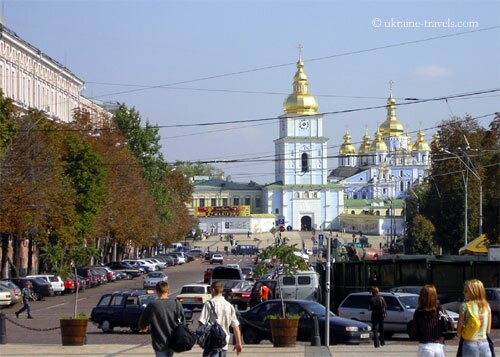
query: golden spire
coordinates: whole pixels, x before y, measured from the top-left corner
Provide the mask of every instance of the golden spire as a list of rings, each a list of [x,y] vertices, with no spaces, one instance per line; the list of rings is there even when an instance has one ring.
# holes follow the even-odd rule
[[[382,140],[382,134],[380,128],[375,134],[375,138],[371,145],[370,150],[370,151],[383,152],[387,152],[388,150],[386,143]]]
[[[351,142],[351,136],[348,131],[349,130],[346,130],[346,134],[343,137],[344,141],[340,148],[339,153],[339,155],[354,155],[356,152],[354,147]]]
[[[429,145],[425,139],[425,135],[423,131],[422,133],[422,130],[419,130],[418,134],[417,132],[417,138],[412,148],[412,151],[415,152],[427,151],[431,151]]]
[[[362,139],[363,141],[360,146],[358,150],[358,154],[363,155],[365,155],[369,153],[370,149],[370,145],[371,139],[368,133],[367,127],[365,125],[365,133]]]
[[[440,147],[440,137],[438,131],[436,131],[433,135],[431,145],[439,149]]]
[[[402,136],[404,130],[402,125],[397,121],[396,114],[396,102],[393,96],[392,89],[394,82],[389,80],[390,90],[390,95],[387,101],[387,117],[385,122],[380,126],[380,130],[382,133],[383,137],[391,137]]]
[[[308,82],[307,77],[304,71],[304,65],[301,54],[302,49],[302,45],[299,45],[299,58],[296,65],[297,67],[293,82],[293,93],[287,97],[283,105],[284,112],[287,114],[310,115],[317,113],[318,106],[316,98],[308,93]]]

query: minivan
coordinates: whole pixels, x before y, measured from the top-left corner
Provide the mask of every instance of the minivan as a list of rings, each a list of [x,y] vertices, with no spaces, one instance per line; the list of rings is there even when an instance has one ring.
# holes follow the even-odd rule
[[[299,271],[292,275],[284,275],[280,274],[278,278],[280,281],[282,294],[284,299],[309,300],[314,301],[318,301],[320,297],[319,279],[318,274],[314,271]]]

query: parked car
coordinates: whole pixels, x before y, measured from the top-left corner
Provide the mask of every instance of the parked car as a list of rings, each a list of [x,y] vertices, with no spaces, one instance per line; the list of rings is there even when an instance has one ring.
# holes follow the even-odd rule
[[[253,284],[251,285],[244,286],[238,289],[234,288],[232,290],[228,295],[227,300],[232,304],[237,306],[239,310],[245,310],[249,307],[249,303],[251,295]]]
[[[112,262],[106,265],[111,269],[115,271],[123,272],[127,275],[127,279],[131,279],[135,277],[142,276],[142,271],[133,267],[130,265],[126,263],[120,262]]]
[[[413,317],[418,301],[419,295],[407,293],[401,293],[381,292],[380,294],[384,299],[387,305],[386,311],[387,315],[384,321],[384,327],[385,335],[389,338],[395,333],[405,333],[410,334]],[[351,293],[340,303],[338,310],[339,316],[364,322],[370,323],[371,313],[368,308],[369,300],[372,295],[368,292],[362,292],[358,293]],[[451,311],[446,311],[453,320],[454,329],[456,330],[459,315]],[[451,338],[456,334],[456,331],[444,337]]]
[[[403,293],[410,293],[419,295],[422,288],[422,286],[399,286],[401,287],[396,287],[389,289],[390,292]],[[447,295],[442,293],[438,293],[438,303],[441,304],[447,303],[449,299]]]
[[[41,278],[12,278],[11,281],[15,284],[20,287],[25,287],[25,282],[28,281],[30,282],[33,294],[34,300],[42,300],[46,297],[54,295],[54,292],[51,284],[48,283],[45,279]]]
[[[241,269],[245,279],[248,280],[253,280],[254,271],[253,267],[245,267],[241,268]]]
[[[262,285],[266,285],[270,290],[270,299],[274,299],[277,298],[276,294],[277,286],[277,282],[276,280],[268,279],[259,279],[261,280],[256,281],[252,288],[250,295],[249,306],[251,308],[257,305],[261,302],[261,297],[259,292]]]
[[[55,295],[59,295],[63,294],[65,289],[63,280],[58,276],[51,274],[40,274],[36,275],[29,275],[25,277],[28,278],[41,278],[47,281],[52,287]]]
[[[241,324],[241,329],[243,337],[243,341],[247,344],[258,344],[263,340],[271,340],[271,331],[269,319],[267,317],[271,315],[280,315],[282,312],[281,300],[268,300],[245,312],[238,312],[238,317]],[[313,315],[317,316],[319,324],[321,340],[324,344],[324,328],[327,317],[325,306],[313,301],[289,300],[284,300],[286,310],[288,314],[300,315],[297,337],[297,341],[301,341],[310,342],[313,330]],[[370,325],[362,322],[339,317],[330,312],[328,317],[330,329],[330,344],[344,343],[351,344],[370,343],[373,336]]]
[[[3,287],[11,291],[11,297],[12,303],[11,305],[21,302],[22,299],[21,290],[18,286],[11,281],[9,280],[0,280],[0,287]]]
[[[199,248],[195,248],[188,251],[188,252],[191,256],[196,257],[203,257],[205,253],[205,251],[203,249]]]
[[[158,271],[156,272],[151,272],[147,274],[144,278],[143,283],[143,288],[146,289],[151,288],[155,288],[157,284],[158,283],[163,281],[168,282],[168,276],[163,273],[163,272]]]
[[[214,263],[223,264],[224,260],[224,259],[223,255],[219,253],[216,253],[212,255],[210,260],[210,264],[216,264]]]
[[[90,320],[100,328],[103,332],[108,333],[112,332],[115,327],[120,327],[129,328],[134,332],[139,332],[138,321],[141,314],[149,302],[157,298],[157,294],[149,294],[145,291],[127,291],[108,293],[103,295],[97,304],[92,310]],[[192,311],[184,309],[186,320],[192,320]]]
[[[182,252],[173,252],[169,253],[170,256],[174,256],[178,257],[178,264],[183,264],[187,263],[186,257],[184,253]]]
[[[175,298],[182,303],[183,307],[193,310],[196,308],[202,308],[205,302],[211,299],[210,286],[207,284],[189,284],[182,287],[180,294]]]
[[[161,269],[163,269],[167,267],[167,263],[165,261],[157,259],[158,258],[151,258],[147,260],[154,262],[157,266]]]
[[[259,253],[259,249],[257,246],[253,245],[237,245],[231,249],[231,253],[235,255],[254,255]]]
[[[144,269],[145,272],[149,272],[157,270],[157,266],[155,263],[144,261],[146,260],[124,260],[121,262],[126,263],[135,266],[135,267],[139,266]]]
[[[0,306],[8,306],[12,305],[12,297],[13,293],[8,289],[2,286],[0,286]]]
[[[486,297],[491,309],[492,317],[492,327],[496,328],[500,328],[500,288],[486,288]],[[447,303],[441,305],[446,309],[455,312],[459,312],[460,305],[466,300],[463,297]]]

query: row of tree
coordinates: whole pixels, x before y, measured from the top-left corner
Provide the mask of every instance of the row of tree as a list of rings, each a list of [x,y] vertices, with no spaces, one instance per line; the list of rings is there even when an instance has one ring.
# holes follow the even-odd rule
[[[405,241],[406,253],[435,254],[439,252],[438,248],[442,248],[443,253],[456,254],[465,243],[464,235],[465,227],[464,215],[467,208],[467,229],[468,243],[479,236],[479,225],[480,187],[482,183],[483,231],[491,244],[499,244],[500,190],[500,114],[497,112],[487,129],[481,126],[477,120],[469,116],[462,118],[453,118],[442,123],[439,128],[439,141],[432,146],[432,167],[425,183],[413,189],[407,200],[407,237]],[[467,185],[467,207],[465,207],[465,189]]]
[[[0,94],[0,231],[2,246],[2,276],[30,273],[38,269],[32,263],[35,254],[40,257],[41,267],[64,274],[69,272],[71,264],[86,264],[93,258],[97,261],[107,262],[139,247],[148,247],[180,240],[195,224],[185,204],[191,200],[192,186],[180,170],[174,170],[166,163],[160,150],[158,129],[148,122],[142,127],[140,113],[121,104],[114,116],[100,123],[97,129],[88,112],[75,111],[73,122],[62,124],[49,119],[42,113],[35,110],[20,112],[9,99]],[[27,272],[22,269],[23,249],[28,251]]]

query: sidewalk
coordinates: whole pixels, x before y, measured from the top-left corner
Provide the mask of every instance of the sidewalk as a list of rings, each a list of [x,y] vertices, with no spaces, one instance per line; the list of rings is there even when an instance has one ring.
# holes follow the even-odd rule
[[[263,357],[288,357],[292,356],[317,357],[344,356],[351,357],[392,356],[396,357],[415,356],[417,351],[417,344],[408,344],[388,343],[384,347],[376,349],[370,344],[366,344],[355,346],[344,345],[332,346],[328,349],[324,347],[314,347],[303,345],[287,348],[275,348],[271,345],[244,345],[243,352],[240,356]],[[39,357],[58,356],[121,357],[133,357],[154,356],[153,350],[149,342],[147,345],[99,344],[79,346],[75,346],[14,344],[0,345],[0,356],[5,357],[20,356],[24,357],[35,356]],[[191,351],[180,354],[174,356],[197,357],[202,357],[202,350],[196,345]],[[456,355],[457,346],[446,346],[446,355],[451,357]],[[228,357],[237,356],[230,348]]]

